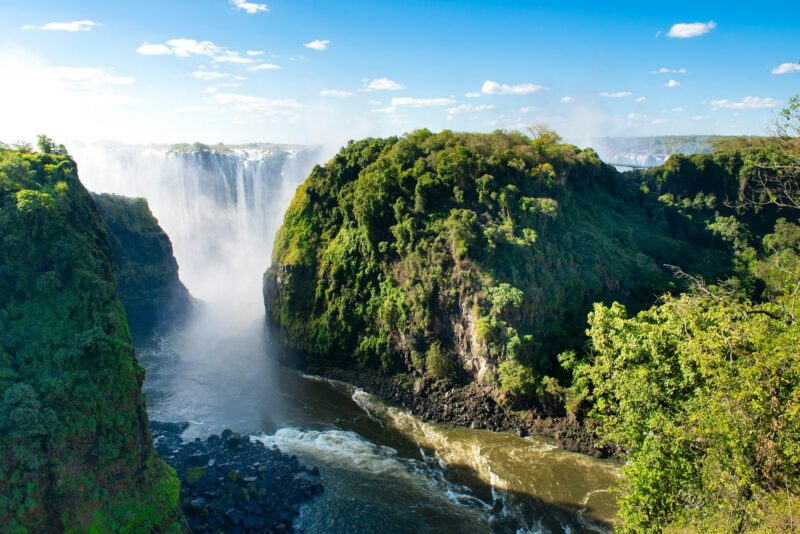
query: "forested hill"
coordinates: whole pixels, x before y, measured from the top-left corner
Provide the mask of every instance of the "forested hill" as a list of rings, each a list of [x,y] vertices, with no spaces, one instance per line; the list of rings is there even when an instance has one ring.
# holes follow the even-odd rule
[[[647,306],[677,282],[664,264],[674,264],[716,277],[730,266],[732,250],[704,226],[642,191],[637,184],[601,162],[594,151],[561,144],[555,134],[544,129],[533,139],[516,133],[468,134],[420,130],[399,138],[353,141],[323,167],[316,167],[294,197],[275,242],[273,264],[264,277],[267,312],[280,325],[288,344],[334,365],[426,373],[493,384],[513,397],[524,397],[559,374],[558,353],[584,345],[585,318],[595,301],[622,301],[635,309]]]
[[[134,532],[179,530],[178,481],[173,472],[153,451],[141,389],[144,372],[136,361],[123,307],[117,299],[108,240],[91,197],[79,181],[75,162],[44,138],[42,154],[25,150],[0,149],[0,378],[0,522],[3,531]]]
[[[117,296],[125,307],[128,323],[134,336],[145,335],[157,324],[178,319],[187,313],[192,306],[192,300],[187,289],[179,279],[177,262],[174,256],[171,242],[150,210],[147,201],[142,198],[131,198],[110,194],[91,194],[110,242],[112,260],[117,282]]]

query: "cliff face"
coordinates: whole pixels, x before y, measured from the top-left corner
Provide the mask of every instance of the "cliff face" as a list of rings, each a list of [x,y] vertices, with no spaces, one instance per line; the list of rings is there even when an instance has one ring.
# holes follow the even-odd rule
[[[152,447],[141,389],[144,371],[136,361],[124,310],[116,296],[115,279],[107,237],[91,198],[78,179],[76,165],[67,155],[22,153],[6,150],[0,152],[0,357],[0,524],[11,531],[99,531],[163,531],[177,529],[179,484],[172,470],[158,458]]]
[[[170,239],[160,227],[157,220],[151,212],[145,199],[135,199],[109,194],[92,194],[95,204],[107,233],[111,248],[111,257],[117,281],[117,296],[125,308],[129,324],[134,335],[144,334],[160,321],[174,319],[190,309],[192,301],[188,291],[179,279],[177,262],[174,257]]]
[[[317,167],[297,191],[275,241],[273,264],[264,276],[264,295],[268,316],[281,327],[286,343],[332,365],[425,373],[443,377],[466,377],[523,397],[548,384],[547,376],[558,375],[557,353],[584,344],[584,319],[594,301],[619,300],[639,308],[669,287],[671,276],[664,263],[688,266],[707,273],[709,264],[725,265],[729,253],[700,226],[665,207],[597,158],[594,152],[560,144],[549,132],[535,139],[509,133],[479,134],[415,132],[405,137],[352,142],[323,167]],[[706,238],[704,248],[694,247],[692,238]]]

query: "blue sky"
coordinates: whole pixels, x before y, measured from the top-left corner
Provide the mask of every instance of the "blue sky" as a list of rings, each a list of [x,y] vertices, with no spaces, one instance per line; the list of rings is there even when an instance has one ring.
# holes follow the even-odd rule
[[[171,142],[192,141],[237,143],[255,141],[339,144],[351,138],[399,133],[417,128],[485,131],[547,123],[577,143],[602,135],[715,134],[761,134],[788,97],[800,91],[800,27],[793,2],[769,2],[768,8],[742,2],[644,2],[428,1],[303,1],[207,0],[107,2],[68,0],[5,0],[0,7],[0,140],[13,141],[45,132],[60,139]]]

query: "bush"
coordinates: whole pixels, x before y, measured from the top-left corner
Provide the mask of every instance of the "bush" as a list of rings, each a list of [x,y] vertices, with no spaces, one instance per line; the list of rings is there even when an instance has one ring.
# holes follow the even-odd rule
[[[438,378],[452,379],[457,377],[458,373],[458,367],[452,355],[444,349],[439,342],[434,342],[426,353],[426,365],[427,373],[431,376]]]
[[[513,359],[508,359],[499,364],[499,377],[502,390],[516,398],[520,398],[529,397],[533,392],[536,385],[536,379],[532,369]]]

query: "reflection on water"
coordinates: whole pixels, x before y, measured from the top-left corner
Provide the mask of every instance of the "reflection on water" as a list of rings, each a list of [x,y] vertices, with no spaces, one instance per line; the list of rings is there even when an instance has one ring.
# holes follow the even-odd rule
[[[186,437],[205,436],[228,427],[295,454],[321,469],[326,491],[304,510],[298,525],[310,533],[345,532],[568,532],[600,531],[615,518],[616,506],[608,490],[618,476],[617,464],[559,450],[546,440],[463,428],[452,429],[423,422],[403,410],[387,406],[370,395],[340,382],[305,376],[274,363],[267,355],[266,333],[261,321],[242,326],[202,311],[185,327],[158,337],[157,342],[141,344],[138,357],[147,370],[145,389],[151,419],[192,422]]]

